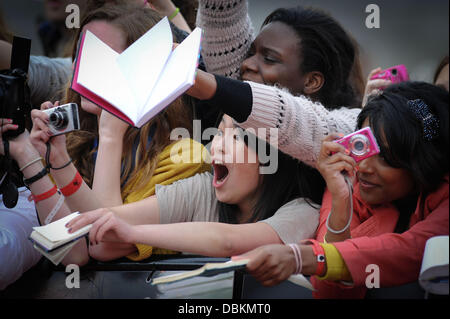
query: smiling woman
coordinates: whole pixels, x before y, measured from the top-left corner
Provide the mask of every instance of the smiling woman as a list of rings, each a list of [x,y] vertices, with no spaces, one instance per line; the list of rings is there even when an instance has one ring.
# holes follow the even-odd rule
[[[426,241],[432,236],[449,235],[449,135],[448,92],[442,88],[421,82],[406,82],[387,87],[382,94],[370,99],[358,118],[358,128],[370,126],[381,149],[380,153],[356,163],[343,146],[333,141],[334,135],[323,142],[317,166],[328,186],[322,204],[316,240],[307,240],[297,245],[300,254],[296,257],[289,246],[274,245],[258,248],[237,258],[251,259],[247,266],[248,270],[266,285],[273,285],[285,279],[295,271],[312,276],[312,282],[317,291],[313,295],[320,298],[364,298],[367,291],[368,265],[377,266],[380,287],[392,287],[418,281]],[[343,168],[356,178],[353,184],[353,194],[346,186]]]

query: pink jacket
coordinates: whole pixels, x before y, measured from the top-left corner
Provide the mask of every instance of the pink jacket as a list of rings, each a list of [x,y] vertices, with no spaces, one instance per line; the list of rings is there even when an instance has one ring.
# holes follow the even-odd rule
[[[317,290],[313,296],[317,298],[364,298],[366,291],[366,279],[372,272],[366,272],[366,267],[370,264],[376,264],[379,268],[380,287],[396,286],[417,281],[421,266],[424,249],[426,241],[433,236],[449,234],[449,179],[448,174],[438,190],[426,197],[424,203],[423,210],[417,205],[416,209],[410,220],[410,228],[403,233],[393,233],[399,216],[397,209],[391,204],[371,208],[360,199],[358,183],[354,185],[354,194],[353,198],[354,210],[351,226],[351,239],[340,242],[333,243],[342,256],[353,279],[353,286],[330,281],[322,281],[312,276],[313,284]],[[317,240],[322,242],[327,231],[326,226],[326,220],[331,208],[331,194],[327,191],[324,196],[320,214],[319,226],[317,234]],[[418,203],[422,201],[420,197]]]

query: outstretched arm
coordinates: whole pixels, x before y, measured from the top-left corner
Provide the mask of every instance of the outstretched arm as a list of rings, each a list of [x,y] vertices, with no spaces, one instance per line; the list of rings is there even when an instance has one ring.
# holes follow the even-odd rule
[[[253,128],[257,131],[262,128],[266,130],[266,140],[282,151],[314,167],[319,155],[322,140],[328,135],[335,132],[346,134],[353,132],[356,126],[356,119],[362,109],[349,109],[344,107],[336,110],[329,111],[321,104],[313,101],[303,96],[295,96],[282,89],[253,82],[244,82],[213,75],[204,71],[198,70],[194,86],[188,90],[187,94],[202,100],[209,100],[211,104],[217,105],[222,111],[235,119],[243,129]]]
[[[141,243],[162,248],[210,256],[224,257],[239,254],[265,244],[282,242],[275,231],[267,223],[256,223],[235,225],[212,222],[193,222],[169,224],[145,225],[133,225],[116,216],[113,212],[93,211],[81,215],[68,224],[69,232],[75,231],[86,225],[94,223],[89,235],[89,240],[94,245],[101,242]]]

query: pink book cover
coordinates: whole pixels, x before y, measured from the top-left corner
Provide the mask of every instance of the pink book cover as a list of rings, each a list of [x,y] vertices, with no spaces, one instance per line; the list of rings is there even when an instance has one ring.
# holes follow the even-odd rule
[[[81,37],[77,51],[74,68],[71,86],[71,89],[90,101],[128,123],[134,127],[134,124],[127,116],[101,97],[95,94],[77,82],[79,66],[83,52],[83,45],[86,32],[84,32]]]

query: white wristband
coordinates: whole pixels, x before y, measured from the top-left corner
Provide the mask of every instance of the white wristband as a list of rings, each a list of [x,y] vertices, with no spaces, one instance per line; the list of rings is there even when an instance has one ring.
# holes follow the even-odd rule
[[[50,213],[48,215],[45,220],[45,225],[51,223],[54,217],[57,213],[61,207],[64,202],[65,197],[63,196],[59,190],[58,189],[58,194],[60,194],[60,196],[57,202]]]

